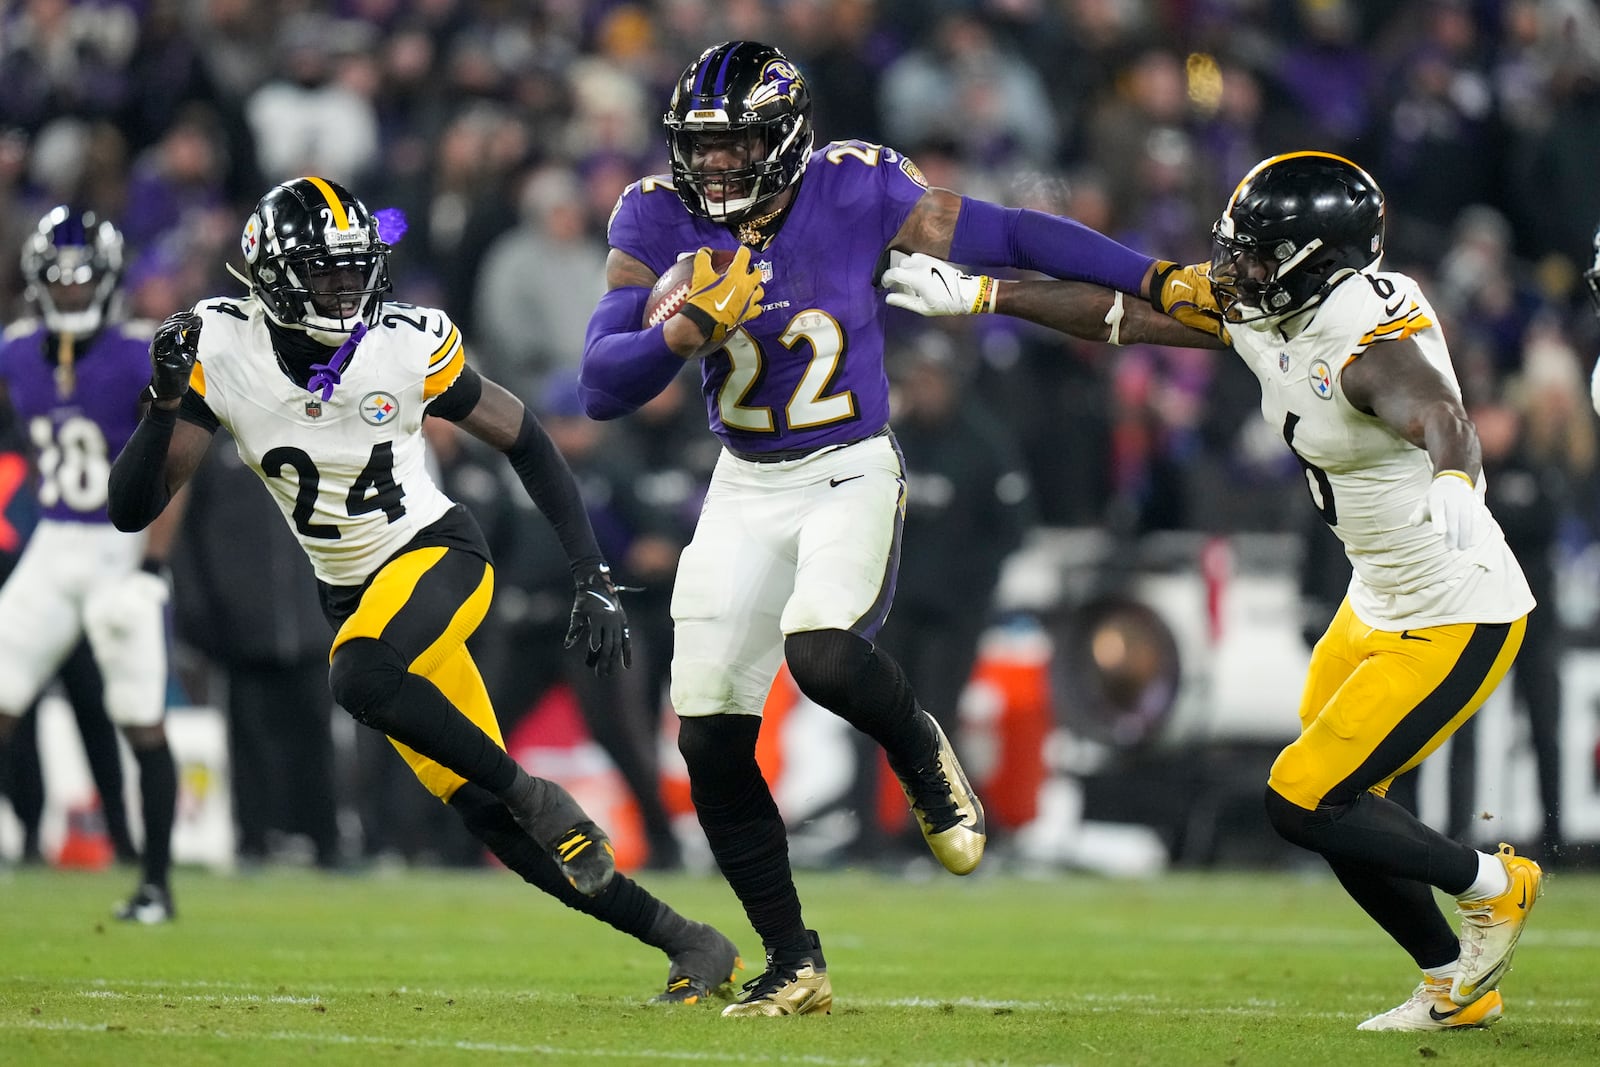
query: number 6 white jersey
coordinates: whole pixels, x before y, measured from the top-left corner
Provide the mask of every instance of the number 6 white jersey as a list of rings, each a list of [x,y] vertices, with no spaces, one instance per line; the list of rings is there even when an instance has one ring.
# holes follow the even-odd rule
[[[421,424],[427,405],[457,379],[466,360],[459,330],[442,311],[391,302],[382,305],[377,319],[342,370],[342,380],[328,401],[294,382],[281,367],[271,344],[264,314],[257,300],[207,300],[193,309],[204,319],[191,387],[232,434],[242,460],[262,478],[309,557],[318,578],[331,585],[358,586],[425,527],[438,519],[453,505],[427,473]]]
[[[1436,315],[1413,279],[1397,272],[1364,272],[1337,285],[1303,331],[1287,342],[1277,330],[1230,326],[1225,337],[1262,383],[1262,411],[1301,461],[1314,504],[1344,544],[1354,571],[1348,594],[1353,612],[1369,627],[1391,631],[1467,622],[1494,623],[1514,621],[1531,611],[1535,601],[1497,522],[1478,543],[1465,551],[1451,551],[1429,523],[1411,521],[1426,496],[1434,473],[1428,456],[1375,417],[1356,409],[1346,398],[1339,382],[1344,369],[1371,345],[1410,337],[1459,396],[1459,387]]]

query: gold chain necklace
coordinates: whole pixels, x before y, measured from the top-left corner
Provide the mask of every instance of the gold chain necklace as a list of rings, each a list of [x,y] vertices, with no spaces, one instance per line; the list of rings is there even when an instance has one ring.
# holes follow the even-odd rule
[[[760,248],[769,239],[763,235],[762,228],[783,213],[784,207],[780,208],[760,218],[747,220],[738,224],[738,235],[741,242],[754,248]]]

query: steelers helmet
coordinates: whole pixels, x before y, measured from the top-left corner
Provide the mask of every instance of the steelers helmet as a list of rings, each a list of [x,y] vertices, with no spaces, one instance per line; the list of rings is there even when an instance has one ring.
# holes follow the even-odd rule
[[[1325,152],[1303,151],[1270,158],[1256,165],[1241,181],[1213,229],[1212,278],[1219,308],[1228,323],[1277,321],[1319,304],[1331,289],[1348,274],[1374,266],[1382,256],[1384,237],[1384,193],[1364,169],[1342,157]]]
[[[270,320],[282,327],[304,331],[320,343],[341,345],[358,323],[373,327],[382,299],[392,288],[388,266],[389,245],[381,239],[376,221],[363,203],[338,183],[310,175],[282,183],[264,194],[247,220],[240,239],[252,292],[261,302]]]

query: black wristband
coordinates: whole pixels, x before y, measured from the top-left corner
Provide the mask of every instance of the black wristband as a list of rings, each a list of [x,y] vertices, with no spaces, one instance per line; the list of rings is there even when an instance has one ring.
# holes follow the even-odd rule
[[[687,304],[678,312],[689,318],[706,336],[708,340],[714,336],[717,323],[708,312],[695,305]]]

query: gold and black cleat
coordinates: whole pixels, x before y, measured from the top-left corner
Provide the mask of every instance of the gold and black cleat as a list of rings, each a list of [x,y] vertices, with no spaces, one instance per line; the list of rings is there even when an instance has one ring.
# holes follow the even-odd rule
[[[923,836],[935,858],[950,872],[960,875],[971,873],[981,861],[986,843],[986,824],[983,806],[968,780],[945,733],[932,716],[922,710],[936,737],[936,760],[933,766],[902,773],[895,768]]]
[[[832,991],[818,937],[815,932],[807,930],[812,949],[804,955],[780,958],[768,954],[764,973],[744,985],[739,999],[722,1011],[723,1017],[771,1017],[816,1014],[831,1014]]]

